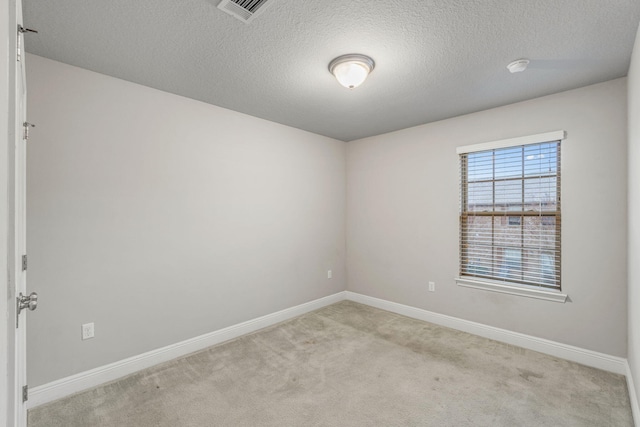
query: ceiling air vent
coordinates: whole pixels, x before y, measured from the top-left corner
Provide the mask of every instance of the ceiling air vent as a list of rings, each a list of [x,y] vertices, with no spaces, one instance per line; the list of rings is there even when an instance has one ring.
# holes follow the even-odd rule
[[[235,17],[243,22],[248,23],[252,21],[265,7],[267,0],[222,0],[217,7],[223,11]]]

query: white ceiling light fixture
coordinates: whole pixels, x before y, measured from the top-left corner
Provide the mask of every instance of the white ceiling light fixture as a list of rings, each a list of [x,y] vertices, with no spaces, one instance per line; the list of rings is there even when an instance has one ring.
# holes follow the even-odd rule
[[[524,59],[519,59],[512,62],[508,65],[507,64],[507,69],[512,73],[516,73],[525,71],[530,62],[530,60],[526,59],[522,58]]]
[[[338,57],[332,60],[329,65],[329,70],[336,78],[341,85],[352,90],[362,84],[366,79],[369,74],[375,67],[375,63],[372,58],[361,54],[346,54]]]

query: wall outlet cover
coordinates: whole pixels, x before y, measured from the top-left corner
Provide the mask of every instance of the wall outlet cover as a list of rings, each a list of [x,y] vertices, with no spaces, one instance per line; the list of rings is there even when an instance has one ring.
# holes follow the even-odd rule
[[[84,340],[89,339],[94,337],[94,324],[93,322],[91,323],[83,324],[82,327],[82,340]]]

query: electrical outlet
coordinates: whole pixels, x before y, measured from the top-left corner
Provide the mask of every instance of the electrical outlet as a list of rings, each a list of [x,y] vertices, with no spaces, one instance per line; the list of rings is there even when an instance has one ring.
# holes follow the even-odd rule
[[[432,281],[428,282],[428,290],[431,292],[435,292],[435,282],[430,282]]]
[[[94,324],[93,322],[91,323],[83,324],[82,327],[82,340],[84,340],[89,339],[94,337]]]
[[[328,270],[327,273],[327,278],[330,279],[332,278],[332,270]]]

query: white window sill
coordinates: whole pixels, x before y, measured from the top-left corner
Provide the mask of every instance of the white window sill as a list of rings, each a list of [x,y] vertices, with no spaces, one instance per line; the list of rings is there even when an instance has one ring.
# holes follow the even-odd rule
[[[568,295],[558,291],[548,290],[530,286],[518,285],[512,285],[508,283],[497,282],[471,277],[458,277],[454,279],[459,286],[474,288],[503,293],[528,297],[563,303],[565,303]]]

